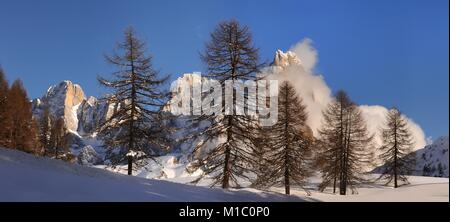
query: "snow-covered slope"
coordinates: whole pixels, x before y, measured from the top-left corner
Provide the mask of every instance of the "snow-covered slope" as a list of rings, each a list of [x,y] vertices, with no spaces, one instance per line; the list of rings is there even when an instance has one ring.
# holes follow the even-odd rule
[[[298,201],[309,200],[308,198],[288,197],[275,193],[258,191],[253,189],[231,190],[227,191],[222,189],[193,186],[158,180],[122,175],[100,169],[93,168],[35,156],[17,151],[0,148],[0,201],[177,201],[188,202],[195,201]]]
[[[415,156],[415,169],[412,173],[413,175],[420,176],[445,177],[449,177],[449,136],[443,136],[435,140],[432,144],[428,145],[423,148],[413,152],[409,154]],[[379,174],[384,166],[379,166],[372,171]]]
[[[449,136],[445,136],[437,139],[430,145],[425,146],[423,149],[418,150],[413,153],[416,157],[416,170],[414,175],[424,176],[445,177],[449,177]]]
[[[344,196],[331,194],[329,188],[323,193],[318,192],[316,186],[321,180],[317,177],[312,179],[311,183],[307,186],[312,192],[312,196],[306,196],[302,189],[294,186],[291,191],[292,196],[289,197],[281,194],[285,189],[278,187],[273,188],[271,192],[264,192],[253,189],[225,190],[214,188],[188,185],[161,180],[143,178],[119,174],[101,169],[93,168],[46,158],[38,157],[18,151],[0,148],[0,201],[145,201],[169,201],[180,202],[217,201],[258,201],[366,201],[449,201],[449,183],[448,178],[420,177],[414,176],[410,178],[411,184],[396,189],[379,185],[369,184],[358,186],[358,195],[350,195]],[[172,163],[174,167],[169,171],[165,171],[166,174],[177,173],[177,165]],[[168,159],[171,163],[174,160]]]
[[[358,185],[357,194],[353,195],[347,195],[345,196],[332,194],[332,188],[329,188],[322,193],[316,190],[312,191],[311,197],[315,200],[327,202],[449,202],[449,179],[447,178],[424,177],[418,176],[411,176],[407,179],[410,181],[410,185],[405,185],[398,188],[394,188],[377,184],[366,184]],[[305,193],[298,189],[293,189],[292,194],[301,197]],[[379,175],[368,175],[368,179],[373,179],[378,178]],[[313,184],[316,184],[321,181],[317,178],[313,179]],[[282,192],[283,188],[273,188],[274,191]]]

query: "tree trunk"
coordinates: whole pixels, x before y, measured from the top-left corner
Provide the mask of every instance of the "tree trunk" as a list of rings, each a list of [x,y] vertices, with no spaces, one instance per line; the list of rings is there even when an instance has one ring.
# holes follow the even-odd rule
[[[225,150],[225,160],[223,172],[222,188],[225,189],[229,188],[230,170],[231,165],[230,161],[231,151],[229,145],[227,144]],[[227,130],[227,143],[231,140],[231,130],[229,127]],[[231,126],[232,122],[232,116],[228,116],[228,126]]]
[[[290,165],[289,152],[289,143],[290,143],[288,131],[288,122],[290,118],[289,117],[288,105],[287,100],[288,102],[288,91],[286,87],[285,98],[285,112],[286,118],[284,126],[285,138],[285,173],[284,177],[285,181],[285,194],[290,195],[290,174],[289,169]]]
[[[343,179],[344,169],[344,125],[343,120],[344,122],[343,105],[343,101],[340,101],[340,133],[339,144],[340,148],[339,153],[339,178],[339,187],[340,195],[345,195],[345,191],[343,191],[343,183],[344,177]]]
[[[130,38],[129,40],[130,46],[131,63],[131,87],[132,85],[131,94],[131,113],[129,134],[128,161],[128,175],[132,175],[132,165],[133,157],[130,152],[134,151],[134,120],[136,105],[136,98],[135,75],[135,71],[133,53],[133,42]]]
[[[350,146],[351,128],[351,116],[349,116],[346,125],[346,133],[344,139],[345,139],[344,148],[344,153],[343,158],[344,156],[343,163],[343,176],[342,185],[343,183],[341,194],[346,196],[348,177],[348,163]]]
[[[223,173],[222,188],[225,189],[229,188],[230,170],[230,150],[229,146],[227,146],[225,152],[225,163]]]
[[[334,177],[333,190],[333,194],[337,193],[336,192],[337,178],[337,174],[335,171]]]
[[[133,162],[132,158],[134,158],[130,155],[127,157],[128,161],[128,175],[132,175],[132,160]]]
[[[231,165],[230,161],[231,151],[229,144],[229,142],[231,139],[232,130],[231,132],[232,120],[232,115],[236,114],[236,91],[234,88],[234,82],[236,78],[235,74],[236,68],[236,66],[234,62],[234,60],[231,56],[231,61],[230,61],[232,68],[231,73],[232,79],[233,93],[232,114],[227,117],[228,119],[227,140],[227,144],[225,150],[225,160],[223,172],[222,187],[224,189],[228,189],[229,187],[229,183],[231,172]],[[230,34],[230,40],[231,38],[231,32]]]
[[[398,187],[397,178],[397,154],[398,156],[397,149],[397,145],[398,147],[397,140],[397,126],[395,122],[394,127],[394,158],[394,188],[396,188]]]
[[[286,195],[290,195],[290,179],[289,174],[290,176],[289,169],[287,161],[288,162],[286,159],[285,172],[284,176],[285,188],[285,193]]]

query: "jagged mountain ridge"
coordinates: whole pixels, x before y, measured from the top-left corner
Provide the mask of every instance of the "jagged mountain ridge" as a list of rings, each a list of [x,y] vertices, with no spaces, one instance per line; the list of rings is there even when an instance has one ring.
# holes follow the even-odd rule
[[[42,97],[32,100],[33,115],[39,119],[42,115],[45,108],[49,109],[51,115],[57,118],[63,118],[67,128],[70,132],[83,136],[89,136],[95,134],[100,122],[108,118],[117,110],[119,105],[115,104],[111,104],[106,101],[100,100],[93,96],[87,97],[79,84],[76,84],[69,80],[65,80],[50,87]],[[295,53],[289,51],[285,53],[278,49],[274,58],[273,65],[280,68],[286,67],[295,64],[297,65],[302,63]],[[182,82],[186,82],[192,86],[193,81],[201,79],[200,73],[191,73],[185,74],[177,80],[177,84],[181,84]],[[204,82],[207,79],[202,78]]]

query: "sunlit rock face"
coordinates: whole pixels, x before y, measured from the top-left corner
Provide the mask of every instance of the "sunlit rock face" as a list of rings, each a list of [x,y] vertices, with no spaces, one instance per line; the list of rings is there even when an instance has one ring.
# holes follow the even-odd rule
[[[100,123],[110,117],[117,108],[116,105],[108,103],[107,101],[101,101],[92,96],[86,98],[86,97],[81,86],[66,80],[56,85],[50,87],[45,94],[40,98],[32,100],[33,114],[37,119],[40,119],[45,109],[48,108],[51,116],[55,119],[63,118],[68,131],[81,135],[89,135],[95,133]]]
[[[86,99],[84,93],[82,89],[78,84],[74,84],[70,81],[66,80],[56,85],[50,87],[42,98],[33,100],[33,111],[34,115],[39,117],[43,112],[44,108],[49,108],[50,114],[56,118],[63,118],[65,122],[67,129],[72,131],[76,131],[78,127],[77,109],[82,102]]]
[[[287,67],[293,65],[301,65],[301,62],[297,55],[293,52],[290,51],[284,52],[281,50],[277,50],[274,58],[273,63],[274,66],[283,67]]]

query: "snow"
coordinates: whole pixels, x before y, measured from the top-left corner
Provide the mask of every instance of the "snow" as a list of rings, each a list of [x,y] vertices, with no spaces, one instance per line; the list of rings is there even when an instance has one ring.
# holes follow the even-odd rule
[[[398,188],[389,187],[375,184],[368,184],[358,187],[357,194],[343,196],[336,194],[332,194],[331,188],[322,193],[317,191],[312,191],[311,198],[318,201],[333,202],[449,202],[449,178],[422,177],[414,176],[409,177],[410,185],[402,186]],[[301,197],[305,195],[304,192],[298,189],[294,189],[291,193]],[[272,190],[281,192],[282,188],[276,188]],[[375,179],[376,175],[373,176]]]
[[[34,115],[39,116],[44,103],[50,107],[52,115],[72,120],[73,127],[68,130],[74,137],[74,143],[71,150],[73,154],[78,156],[79,163],[91,166],[98,169],[86,168],[79,168],[70,164],[69,168],[74,168],[78,176],[78,170],[82,172],[79,181],[65,175],[70,180],[94,193],[98,184],[112,189],[108,191],[99,191],[113,193],[119,190],[118,181],[142,190],[150,189],[153,193],[158,193],[160,183],[167,183],[162,180],[185,184],[194,180],[202,173],[201,169],[191,174],[187,172],[190,162],[188,158],[196,144],[201,143],[203,138],[187,143],[182,143],[175,147],[173,151],[163,156],[156,158],[157,162],[150,161],[148,165],[134,172],[139,178],[122,176],[114,173],[111,181],[94,180],[92,176],[85,177],[85,173],[89,175],[93,174],[98,175],[108,174],[104,169],[123,174],[127,173],[126,166],[122,166],[115,169],[110,169],[101,163],[105,155],[105,150],[102,146],[101,138],[97,138],[95,129],[100,121],[110,117],[120,104],[114,104],[99,101],[94,97],[85,98],[83,93],[83,101],[66,107],[65,100],[67,96],[66,89],[72,83],[67,80],[57,85],[50,87],[46,95],[41,100],[37,99],[34,104]],[[398,189],[394,191],[390,188],[372,185],[361,187],[358,195],[353,195],[346,197],[313,191],[313,197],[305,197],[304,192],[297,188],[292,192],[303,200],[334,201],[369,201],[386,200],[407,201],[414,197],[426,201],[441,198],[443,194],[448,202],[448,179],[441,184],[440,178],[412,177],[413,184]],[[439,138],[435,144],[416,151],[418,163],[416,175],[439,176],[440,168],[444,169],[444,176],[448,176],[448,136],[445,141]],[[197,126],[186,128],[191,118],[180,116],[173,122],[177,127],[183,129],[176,132],[171,136],[174,141],[178,141],[200,129],[208,126],[209,122],[201,122]],[[278,51],[274,62],[280,65],[280,70],[287,67],[281,67],[302,63],[294,52],[286,52]],[[112,198],[99,197],[95,196],[91,197],[84,193],[88,191],[82,190],[81,199],[94,200],[134,200],[134,196],[111,194]],[[374,106],[363,113],[367,119],[379,119],[386,110],[383,106],[378,109]],[[199,73],[186,74],[176,81],[188,81],[191,85],[193,80],[200,77]],[[27,171],[27,163],[21,164],[17,163],[23,171],[22,173],[30,176],[29,183],[33,185],[33,178],[37,180],[33,173]],[[65,192],[81,192],[78,188],[62,179],[56,179],[70,188]],[[382,121],[368,121],[368,125],[371,132],[377,131]],[[317,104],[317,100],[326,101],[315,92],[309,96],[312,102],[308,107],[312,107],[312,103]],[[148,187],[135,185],[142,180],[158,184],[158,186]],[[193,155],[201,155],[220,141],[211,141],[206,148]],[[0,180],[6,170],[2,166],[2,153],[7,151],[0,151]],[[207,201],[235,200],[233,198],[220,196]],[[210,179],[206,178],[197,185],[204,186],[210,185]],[[44,174],[50,177],[54,176],[52,172],[38,171],[37,175]],[[309,85],[315,81],[324,81],[315,77],[315,80],[302,81]],[[135,197],[139,200],[154,200],[149,197]],[[26,186],[24,192],[38,192]],[[425,166],[431,173],[425,174],[421,173]],[[74,84],[74,88],[81,92],[83,91],[79,85]],[[217,192],[205,188],[193,187],[195,189],[204,189],[208,192]],[[317,182],[313,182],[312,189],[317,189]],[[18,183],[27,179],[16,177]],[[258,190],[244,190],[253,193],[259,193]],[[170,192],[164,192],[164,194],[173,199]],[[283,188],[277,188],[273,191],[283,192]],[[243,197],[235,197],[241,200],[247,198],[245,194]],[[439,192],[446,187],[447,193]],[[190,201],[191,196],[187,196],[185,200]],[[411,195],[412,191],[420,193]],[[31,171],[38,170],[31,167]],[[272,200],[270,197],[263,200]],[[47,160],[41,160],[47,164]],[[12,181],[10,187],[14,187]],[[47,185],[51,187],[55,185]]]
[[[81,103],[78,104],[73,106],[72,105],[71,112],[71,118],[73,119],[75,127],[76,125],[78,129],[78,124],[79,122],[77,113],[79,106],[80,108]]]
[[[245,201],[308,201],[308,198],[288,197],[276,193],[259,191],[252,189],[226,190],[188,185],[159,180],[149,179],[123,175],[99,169],[67,163],[61,161],[39,157],[17,151],[0,148],[0,194],[0,201],[176,201],[189,202],[208,201],[230,201],[234,202]]]
[[[443,136],[435,140],[432,144],[428,145],[421,149],[415,151],[410,154],[414,156],[416,161],[415,165],[415,169],[412,175],[421,176],[449,177],[449,136]],[[380,166],[372,171],[380,173],[384,166]]]
[[[437,138],[432,144],[431,144],[413,153],[416,157],[416,170],[413,175],[434,176],[445,177],[449,177],[449,137],[447,136]]]
[[[410,184],[402,186],[396,189],[388,186],[384,186],[381,182],[362,184],[357,186],[357,193],[355,194],[344,196],[333,194],[331,188],[327,188],[323,193],[318,191],[318,185],[321,181],[318,175],[311,178],[310,182],[306,187],[312,193],[309,197],[301,187],[292,186],[291,190],[291,194],[305,200],[314,201],[337,202],[411,202],[445,202],[449,201],[449,178],[444,178],[413,176],[408,176]],[[145,167],[139,170],[137,174],[138,177],[153,178],[179,183],[188,184],[197,178],[201,173],[201,169],[191,174],[186,171],[187,166],[179,161],[177,156],[168,155],[155,158],[158,162],[151,162]],[[204,177],[197,185],[208,187],[212,182],[209,177]],[[123,174],[127,174],[126,166],[122,166],[113,170]],[[284,193],[284,187],[276,187],[269,190],[279,193]],[[373,182],[379,175],[377,174],[369,174],[366,179]],[[239,181],[244,186],[251,185],[246,181]],[[105,166],[95,166],[102,168]]]
[[[81,149],[78,155],[78,163],[82,165],[86,165],[91,166],[101,163],[103,160],[103,159],[95,150],[91,145],[87,145]]]
[[[131,150],[132,151],[129,151],[126,155],[127,157],[130,156],[132,157],[137,156],[137,152],[135,152]]]
[[[201,168],[196,171],[191,173],[187,172],[188,163],[184,161],[180,161],[181,153],[179,156],[175,155],[167,155],[153,158],[155,160],[149,160],[148,164],[135,172],[136,176],[148,179],[161,179],[174,182],[187,184],[196,179],[202,174]],[[103,165],[98,165],[94,167],[102,169],[107,169],[119,173],[123,174],[127,174],[127,165],[120,166],[113,168]],[[198,184],[206,186],[212,181],[205,179]]]
[[[296,187],[292,188],[290,197],[280,194],[284,191],[282,187],[274,188],[270,191],[261,191],[249,188],[224,190],[217,188],[181,184],[180,182],[186,183],[189,177],[185,176],[176,177],[177,174],[183,174],[174,158],[166,157],[165,160],[169,162],[166,166],[173,166],[163,169],[168,179],[179,183],[162,180],[144,178],[124,175],[101,169],[78,165],[41,157],[36,157],[22,152],[0,148],[0,201],[176,201],[190,202],[201,201],[336,201],[437,201],[449,202],[449,178],[420,177],[414,176],[410,178],[411,184],[396,189],[374,184],[359,186],[357,195],[350,195],[344,196],[331,194],[329,188],[323,193],[318,192],[315,188],[319,182],[318,178],[313,179],[309,187],[312,192],[312,196],[306,196],[304,191]]]

